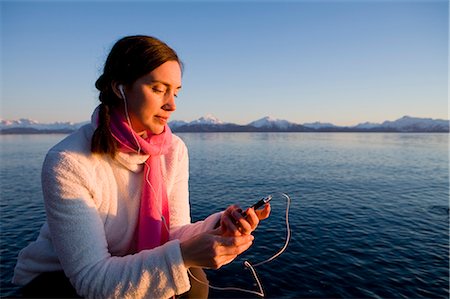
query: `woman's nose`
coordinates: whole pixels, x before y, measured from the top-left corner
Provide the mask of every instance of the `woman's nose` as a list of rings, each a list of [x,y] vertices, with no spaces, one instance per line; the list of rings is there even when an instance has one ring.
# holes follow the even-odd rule
[[[166,96],[166,101],[164,105],[163,104],[163,109],[167,111],[175,111],[176,109],[175,95],[172,93],[167,93]]]

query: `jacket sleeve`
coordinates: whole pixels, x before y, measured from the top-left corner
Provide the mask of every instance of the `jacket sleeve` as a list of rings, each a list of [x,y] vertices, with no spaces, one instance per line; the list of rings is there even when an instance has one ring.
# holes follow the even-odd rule
[[[76,155],[56,152],[49,152],[44,162],[42,173],[43,192],[49,227],[53,245],[65,273],[77,291],[79,295],[89,298],[165,298],[188,291],[190,287],[187,271],[183,263],[178,240],[173,240],[155,249],[142,251],[136,254],[121,257],[113,256],[109,253],[102,220],[92,196],[92,188],[93,172],[84,165]],[[95,166],[89,165],[90,169]]]

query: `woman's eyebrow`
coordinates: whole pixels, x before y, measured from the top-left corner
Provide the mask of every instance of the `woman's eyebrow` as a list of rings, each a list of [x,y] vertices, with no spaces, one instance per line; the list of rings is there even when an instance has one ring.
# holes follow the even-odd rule
[[[172,85],[170,83],[159,80],[152,80],[151,83],[159,83],[164,85],[168,87],[171,87]],[[181,85],[175,88],[176,89],[181,89],[182,87]]]

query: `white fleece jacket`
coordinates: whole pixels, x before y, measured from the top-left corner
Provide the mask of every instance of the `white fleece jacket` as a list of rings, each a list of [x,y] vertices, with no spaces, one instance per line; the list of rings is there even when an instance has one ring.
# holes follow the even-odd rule
[[[14,274],[13,283],[21,285],[26,284],[42,272],[63,270],[80,296],[91,298],[166,298],[189,291],[190,286],[187,270],[184,265],[180,249],[180,242],[197,234],[212,229],[221,214],[213,214],[204,221],[190,224],[190,212],[188,190],[188,154],[186,146],[180,138],[174,135],[170,152],[161,157],[162,173],[166,184],[170,210],[170,241],[159,247],[133,254],[133,238],[138,218],[143,170],[143,163],[148,157],[134,154],[119,153],[114,160],[106,155],[91,154],[90,143],[94,128],[90,123],[68,137],[48,151],[42,170],[42,183],[47,219],[37,239],[20,252]]]

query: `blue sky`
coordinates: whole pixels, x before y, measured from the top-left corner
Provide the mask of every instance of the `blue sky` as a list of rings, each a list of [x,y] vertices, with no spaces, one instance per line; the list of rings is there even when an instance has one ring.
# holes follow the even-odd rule
[[[78,122],[88,120],[98,101],[94,82],[101,73],[104,61],[113,43],[123,35],[140,34],[153,35],[165,41],[176,50],[184,63],[183,89],[178,99],[178,108],[172,119],[191,121],[209,113],[225,121],[244,124],[267,115],[300,123],[316,121],[329,122],[339,125],[351,125],[366,121],[377,122],[396,119],[405,115],[448,119],[448,49],[449,5],[447,0],[431,0],[417,1],[399,0],[311,1],[74,1],[1,1],[1,119],[30,118],[41,122],[68,121]]]

